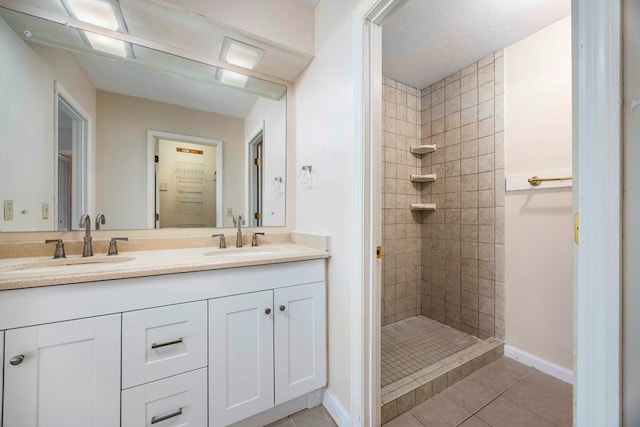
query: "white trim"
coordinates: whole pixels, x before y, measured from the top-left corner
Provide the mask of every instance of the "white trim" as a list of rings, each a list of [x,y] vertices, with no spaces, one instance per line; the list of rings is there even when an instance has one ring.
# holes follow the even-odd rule
[[[264,157],[264,146],[266,145],[265,136],[265,132],[266,120],[262,120],[261,124],[248,134],[248,138],[245,139],[244,150],[244,170],[243,175],[246,177],[245,182],[245,210],[243,213],[245,220],[251,222],[251,213],[253,210],[253,200],[255,200],[255,193],[250,191],[250,184],[253,178],[252,175],[253,151],[251,146],[255,144],[256,140],[260,134],[262,135],[263,147],[263,159]],[[263,186],[263,192],[264,190],[264,169],[261,169],[263,174],[262,180]]]
[[[539,357],[520,349],[505,344],[504,351],[505,355],[525,365],[536,368],[538,370],[544,373],[552,376],[562,381],[570,384],[574,384],[574,376],[572,370],[559,366]]]
[[[216,147],[216,228],[223,227],[223,142],[220,140],[152,130],[147,130],[147,228],[155,229],[155,214],[156,210],[155,199],[156,192],[155,179],[155,156],[154,139],[156,138],[181,141],[207,145],[211,145]]]
[[[62,85],[59,81],[54,81],[54,96],[55,143],[54,169],[55,173],[53,182],[54,188],[54,229],[58,230],[58,202],[57,191],[58,173],[57,168],[58,134],[57,128],[58,114],[58,104],[61,99],[81,117],[83,124],[81,131],[82,135],[82,144],[78,144],[78,140],[74,137],[73,154],[80,157],[81,162],[73,161],[72,167],[74,184],[72,190],[71,230],[77,230],[80,216],[85,213],[92,217],[95,209],[93,196],[94,190],[93,125],[93,118],[72,95]]]
[[[324,395],[322,400],[322,404],[327,411],[331,416],[335,422],[339,427],[351,427],[352,425],[349,415],[348,411],[342,406],[340,402],[335,396],[330,389],[327,389]]]
[[[354,120],[353,189],[354,193],[353,214],[354,223],[353,236],[354,245],[353,249],[351,335],[351,426],[380,426],[380,348],[381,262],[375,259],[375,248],[381,241],[380,200],[381,194],[381,157],[380,153],[381,131],[380,125],[382,96],[381,91],[382,68],[381,63],[381,22],[407,0],[363,0],[354,11],[353,22],[354,91]]]
[[[620,352],[621,338],[621,149],[621,21],[620,0],[579,0],[573,3],[574,56],[577,60],[574,67],[574,166],[574,208],[580,214],[580,241],[574,251],[575,270],[574,281],[575,350],[574,371],[577,379],[574,391],[574,421],[576,425],[619,425],[621,410]]]

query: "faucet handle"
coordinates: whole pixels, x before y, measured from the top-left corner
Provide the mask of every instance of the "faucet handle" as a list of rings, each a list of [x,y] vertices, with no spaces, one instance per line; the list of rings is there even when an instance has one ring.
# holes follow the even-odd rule
[[[258,246],[258,242],[257,237],[259,235],[265,235],[265,233],[263,232],[254,232],[252,238],[252,242],[251,246],[253,247],[257,247]]]
[[[117,242],[119,240],[124,241],[128,241],[128,237],[113,237],[115,238],[111,238],[108,253],[107,255],[111,256],[112,255],[118,255]]]
[[[45,240],[46,245],[47,244],[52,243],[56,243],[56,245],[53,259],[63,258],[67,258],[64,250],[64,244],[62,240],[63,239],[49,239]]]
[[[222,233],[218,234],[213,234],[212,237],[218,237],[220,238],[219,245],[219,249],[223,249],[226,248],[226,244],[225,235]]]

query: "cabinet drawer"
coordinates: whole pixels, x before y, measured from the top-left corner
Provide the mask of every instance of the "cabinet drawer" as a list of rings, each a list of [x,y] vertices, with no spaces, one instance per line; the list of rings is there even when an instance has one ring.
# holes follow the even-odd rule
[[[196,302],[124,313],[123,318],[122,347],[122,388],[124,389],[207,366],[207,301]]]
[[[122,427],[160,426],[164,427],[175,426],[188,426],[201,427],[207,425],[207,368],[202,368],[194,371],[135,387],[122,391]]]

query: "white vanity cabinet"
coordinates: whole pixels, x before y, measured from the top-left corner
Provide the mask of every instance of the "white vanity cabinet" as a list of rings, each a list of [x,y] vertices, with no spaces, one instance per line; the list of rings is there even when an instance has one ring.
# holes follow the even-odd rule
[[[49,426],[55,427],[116,426],[226,426],[239,421],[247,425],[264,425],[307,407],[309,393],[322,388],[326,383],[325,259],[315,259],[306,261],[120,279],[105,281],[0,291],[0,381],[0,427]]]
[[[118,426],[120,422],[120,346],[121,314],[111,315],[9,330],[5,332],[3,423],[4,427],[36,426],[63,426],[67,427],[102,426]]]
[[[326,382],[326,324],[324,283],[320,282],[210,300],[209,305],[209,347],[210,427],[226,426],[322,387]]]

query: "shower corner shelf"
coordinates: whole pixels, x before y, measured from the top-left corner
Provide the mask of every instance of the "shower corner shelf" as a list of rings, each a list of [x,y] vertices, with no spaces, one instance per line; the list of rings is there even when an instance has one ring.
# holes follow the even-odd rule
[[[435,211],[436,209],[436,204],[434,203],[418,203],[414,204],[410,204],[410,209],[413,211]]]
[[[436,174],[426,174],[422,175],[412,174],[410,176],[410,181],[415,182],[431,182],[436,181]]]
[[[436,145],[420,145],[416,146],[412,146],[409,151],[413,154],[417,154],[419,155],[431,153],[435,151],[436,151]]]

